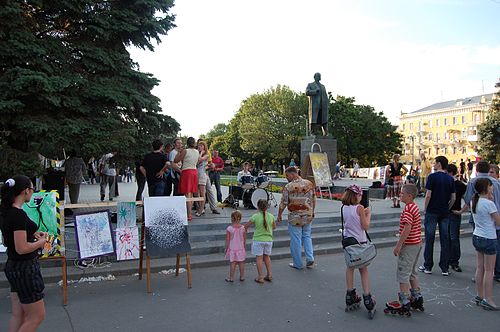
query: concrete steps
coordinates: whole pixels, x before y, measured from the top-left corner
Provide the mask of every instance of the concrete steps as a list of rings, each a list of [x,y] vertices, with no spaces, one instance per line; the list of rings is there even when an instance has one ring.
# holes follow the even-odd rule
[[[229,224],[225,218],[214,218],[210,220],[201,220],[197,223],[193,222],[189,227],[190,241],[192,247],[191,258],[191,268],[203,267],[220,266],[228,264],[224,257],[225,230]],[[73,262],[77,257],[74,235],[74,228],[67,227],[66,232],[66,240],[68,267],[68,279],[77,279],[84,275],[86,277],[106,274],[127,275],[138,273],[139,260],[117,262],[115,257],[111,256],[101,259],[111,266],[100,268],[80,269],[74,266]],[[312,235],[315,256],[342,252],[340,230],[341,226],[339,217],[317,218],[314,223]],[[369,234],[373,242],[380,248],[393,246],[397,241],[397,237],[399,221],[399,212],[373,215]],[[286,222],[282,222],[274,232],[273,250],[272,259],[278,259],[290,258],[289,239]],[[46,282],[51,283],[61,280],[61,270],[59,261],[41,261],[43,275]],[[151,263],[152,270],[156,272],[173,267],[175,263],[175,258],[152,258]],[[472,229],[467,222],[469,216],[464,216],[462,220],[462,237],[472,236]],[[251,228],[247,237],[247,262],[255,262],[255,257],[250,254],[253,231]],[[0,287],[8,287],[7,282],[3,273],[0,276]],[[6,258],[3,254],[0,269],[3,269]],[[317,261],[321,262],[321,257],[317,257]],[[181,265],[185,261],[181,259]]]

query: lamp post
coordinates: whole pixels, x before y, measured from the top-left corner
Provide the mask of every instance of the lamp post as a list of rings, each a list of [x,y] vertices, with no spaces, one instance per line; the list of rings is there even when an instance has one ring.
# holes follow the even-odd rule
[[[410,139],[412,144],[411,147],[412,162],[411,164],[412,168],[414,164],[415,163],[414,154],[414,141],[415,137],[413,134],[409,136]]]

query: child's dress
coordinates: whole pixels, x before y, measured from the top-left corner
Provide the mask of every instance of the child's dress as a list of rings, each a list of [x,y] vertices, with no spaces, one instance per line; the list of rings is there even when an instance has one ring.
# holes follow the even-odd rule
[[[226,229],[230,234],[230,240],[227,252],[226,253],[226,259],[229,259],[230,262],[240,262],[245,261],[246,253],[244,245],[244,240],[243,242],[245,231],[245,227],[242,226],[238,227],[234,227],[231,225]]]

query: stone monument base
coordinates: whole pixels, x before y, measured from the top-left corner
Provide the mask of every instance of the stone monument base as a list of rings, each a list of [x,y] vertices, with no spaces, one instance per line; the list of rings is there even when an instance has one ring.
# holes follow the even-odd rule
[[[335,172],[335,168],[337,161],[337,140],[330,136],[310,136],[304,137],[301,141],[301,167],[303,178],[307,179],[312,181],[311,177],[313,177],[311,170],[305,168],[310,168],[310,162],[306,164],[306,159],[308,159],[310,152],[320,152],[316,145],[314,148],[314,151],[311,151],[311,148],[314,143],[318,143],[321,147],[321,152],[326,152],[330,169],[331,174],[333,179]]]

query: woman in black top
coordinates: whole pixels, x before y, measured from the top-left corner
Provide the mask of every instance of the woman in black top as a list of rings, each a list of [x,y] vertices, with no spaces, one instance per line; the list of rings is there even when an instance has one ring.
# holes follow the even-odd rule
[[[35,331],[45,317],[44,294],[44,285],[38,261],[38,251],[43,248],[47,240],[47,232],[37,232],[38,226],[32,221],[22,209],[23,204],[30,201],[34,190],[33,185],[28,177],[20,175],[7,180],[1,189],[0,222],[4,243],[7,248],[7,260],[4,271],[11,287],[11,295],[12,315],[9,325],[9,331]]]
[[[407,173],[408,169],[401,163],[399,162],[400,156],[399,154],[393,154],[393,161],[389,165],[390,178],[393,182],[393,208],[400,208],[400,196],[401,190],[403,183],[403,175]],[[404,169],[404,174],[402,173]]]

